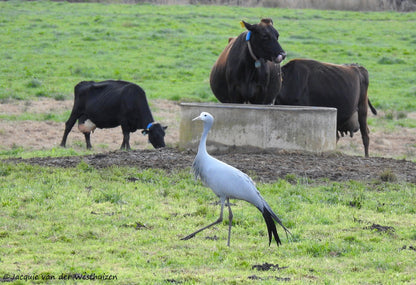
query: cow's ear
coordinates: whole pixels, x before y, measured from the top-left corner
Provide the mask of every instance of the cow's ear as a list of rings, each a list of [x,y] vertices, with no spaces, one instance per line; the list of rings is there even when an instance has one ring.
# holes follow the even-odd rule
[[[142,132],[143,135],[147,135],[149,133],[149,129],[144,129]]]
[[[169,127],[167,126],[164,126],[162,127],[164,131],[165,130]]]
[[[252,25],[242,20],[241,23],[242,27],[246,27],[245,28],[250,31],[254,29],[254,25]]]

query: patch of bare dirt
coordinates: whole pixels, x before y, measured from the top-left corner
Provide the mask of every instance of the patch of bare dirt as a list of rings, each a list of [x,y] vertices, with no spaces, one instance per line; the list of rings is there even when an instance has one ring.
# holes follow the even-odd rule
[[[6,150],[18,147],[22,147],[26,149],[43,150],[59,146],[62,138],[65,127],[65,123],[60,123],[49,121],[9,121],[0,119],[0,150]],[[72,109],[73,100],[58,101],[51,99],[43,99],[38,101],[15,101],[10,103],[0,104],[0,114],[19,115],[24,113],[41,114],[63,113]],[[180,113],[178,104],[167,100],[153,100],[149,103],[155,120],[168,127],[165,139],[167,146],[174,146],[179,140],[179,133]],[[120,127],[111,129],[96,129],[91,136],[91,142],[95,152],[109,151],[120,148],[122,141],[122,132]],[[75,124],[67,140],[67,147],[72,147],[75,149],[85,149],[86,145],[84,136],[78,129],[77,124]],[[153,148],[148,142],[147,136],[143,136],[139,130],[131,135],[130,144],[133,149]]]
[[[319,155],[289,152],[279,153],[231,153],[214,155],[219,159],[238,168],[252,177],[257,182],[273,182],[281,178],[287,178],[287,175],[295,175],[300,178],[309,179],[328,179],[334,181],[346,181],[351,180],[372,181],[376,180],[381,181],[386,172],[396,177],[398,181],[403,181],[416,183],[416,163],[404,160],[397,160],[389,158],[374,157],[370,158],[356,157],[339,154]],[[81,156],[50,158],[12,159],[13,162],[23,162],[45,166],[58,167],[74,167],[82,161],[96,168],[101,168],[115,165],[136,167],[140,169],[157,168],[172,172],[189,168],[191,165],[196,153],[190,150],[186,151],[181,151],[176,148],[167,148],[161,149],[151,149],[127,151],[117,151]]]
[[[341,138],[337,147],[337,152],[330,154],[316,155],[296,152],[262,153],[240,153],[230,152],[226,154],[215,154],[216,157],[238,168],[252,176],[254,180],[261,182],[271,182],[291,174],[308,179],[327,179],[335,181],[356,180],[383,180],[383,176],[395,177],[399,181],[416,182],[416,164],[408,160],[394,159],[392,157],[405,157],[409,159],[416,159],[416,129],[402,129],[390,133],[383,131],[370,133],[370,158],[363,158],[363,147],[359,133],[352,138],[348,137]],[[167,100],[151,100],[150,105],[155,119],[168,127],[165,139],[168,147],[156,150],[147,142],[147,138],[138,132],[131,135],[131,144],[133,151],[118,151],[122,140],[121,129],[97,129],[92,136],[93,154],[81,157],[15,159],[11,160],[17,162],[23,161],[46,166],[69,167],[76,166],[81,160],[97,168],[115,165],[133,166],[140,169],[157,168],[173,171],[190,167],[195,156],[195,150],[180,151],[176,147],[179,138],[180,108],[178,104]],[[0,149],[6,150],[19,146],[32,149],[50,149],[59,145],[64,131],[64,123],[25,121],[14,121],[0,120]],[[0,113],[4,114],[39,113],[59,113],[72,109],[72,101],[59,101],[44,99],[39,101],[23,102],[13,102],[5,104],[0,104]],[[82,149],[86,148],[83,136],[75,126],[68,138],[67,146]]]
[[[375,156],[397,158],[405,158],[409,160],[416,160],[416,128],[398,128],[394,131],[380,130],[374,131],[370,126],[370,146],[369,148],[370,156]],[[351,155],[363,155],[363,146],[360,132],[355,133],[353,138],[347,136],[340,139],[337,145],[337,150],[343,153]],[[407,114],[407,118],[416,119],[416,112]],[[377,112],[379,113],[375,118],[384,116],[383,112]],[[370,114],[368,115],[374,117],[374,115]]]

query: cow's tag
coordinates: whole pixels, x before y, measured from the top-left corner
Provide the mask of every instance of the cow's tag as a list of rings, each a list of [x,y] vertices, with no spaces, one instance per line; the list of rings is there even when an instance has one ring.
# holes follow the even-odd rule
[[[251,37],[251,31],[248,31],[246,35],[246,41],[249,41]]]
[[[261,66],[261,61],[260,60],[256,60],[254,66],[255,64],[255,68],[260,68]]]

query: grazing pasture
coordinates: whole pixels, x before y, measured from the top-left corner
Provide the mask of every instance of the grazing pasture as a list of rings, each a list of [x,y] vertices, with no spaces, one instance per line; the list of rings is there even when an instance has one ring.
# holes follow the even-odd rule
[[[368,179],[358,176],[353,180],[332,181],[324,177],[309,179],[310,171],[323,171],[322,163],[330,158],[311,156],[275,156],[273,160],[265,160],[260,174],[249,171],[252,160],[266,157],[245,155],[241,157],[223,156],[218,158],[245,170],[258,182],[262,180],[268,183],[257,183],[258,189],[294,235],[290,242],[283,234],[280,248],[273,244],[269,247],[267,231],[263,219],[256,208],[243,201],[231,200],[234,214],[231,247],[227,247],[228,219],[226,214],[223,223],[186,241],[179,240],[190,232],[218,218],[219,206],[213,192],[194,180],[187,165],[191,165],[194,155],[172,151],[168,149],[99,154],[88,157],[37,159],[43,166],[36,165],[33,159],[20,164],[4,163],[0,164],[1,202],[0,239],[0,278],[6,274],[35,274],[39,276],[55,276],[77,274],[117,274],[117,284],[221,283],[228,284],[249,283],[275,284],[276,280],[285,281],[289,284],[320,283],[354,284],[358,280],[369,284],[382,283],[401,284],[415,282],[414,265],[416,242],[416,205],[416,184],[407,182],[381,166]],[[290,174],[291,169],[284,167],[290,173],[282,176],[269,170],[272,162],[279,172],[278,162],[289,161],[299,174]],[[167,170],[145,169],[151,165],[168,168]],[[348,159],[339,156],[340,165]],[[127,164],[117,167],[117,161]]]
[[[380,115],[368,117],[371,145],[375,146],[374,133],[379,133],[377,140],[384,152],[376,155],[386,155],[390,157],[413,158],[415,154],[416,142],[408,138],[414,135],[416,124],[415,104],[416,92],[415,69],[416,63],[416,13],[378,12],[357,12],[202,6],[197,5],[169,6],[52,2],[43,1],[34,2],[9,1],[0,3],[0,54],[2,61],[0,68],[0,102],[6,104],[24,100],[28,110],[18,115],[7,111],[8,106],[0,112],[0,139],[6,141],[21,129],[35,129],[40,133],[52,126],[65,122],[70,114],[70,107],[65,110],[61,108],[32,112],[32,102],[41,99],[56,99],[57,106],[73,100],[73,88],[81,80],[121,79],[139,84],[146,92],[151,108],[158,108],[152,101],[156,99],[167,99],[177,101],[217,101],[209,88],[209,75],[211,68],[231,36],[236,36],[245,30],[238,25],[241,19],[255,23],[262,17],[271,17],[280,33],[280,41],[288,56],[285,62],[296,57],[311,58],[325,62],[342,63],[357,63],[369,70],[370,82],[368,94]],[[17,138],[6,147],[0,145],[1,150],[9,151],[10,146],[18,153],[25,152],[26,146]],[[339,145],[344,152],[343,144],[356,149],[359,143],[344,137]],[[403,152],[395,152],[396,145],[404,141]],[[101,149],[108,149],[108,142],[104,142]],[[50,149],[50,143],[45,143],[45,148]],[[162,117],[154,118],[163,122]]]
[[[0,54],[3,58],[0,72],[0,99],[33,99],[37,97],[72,98],[75,84],[83,80],[93,80],[120,79],[134,82],[142,86],[149,98],[161,98],[177,100],[197,100],[210,101],[215,100],[208,83],[210,70],[218,56],[228,42],[228,38],[239,35],[243,30],[238,21],[243,20],[255,23],[262,17],[271,17],[280,34],[279,41],[288,55],[286,61],[295,57],[312,58],[320,61],[338,63],[358,63],[368,69],[370,76],[369,95],[377,109],[412,110],[416,107],[415,93],[416,37],[416,14],[391,12],[357,12],[202,6],[167,6],[50,2],[12,2],[0,2]]]
[[[319,156],[296,154],[229,154],[220,158],[246,172],[257,182],[258,189],[294,235],[291,241],[282,236],[282,247],[269,246],[263,219],[256,209],[245,202],[232,200],[234,217],[231,248],[226,247],[228,220],[188,241],[180,240],[184,235],[218,217],[218,203],[213,193],[191,177],[190,166],[195,153],[172,149],[101,153],[84,150],[84,146],[63,149],[50,146],[29,148],[24,139],[6,147],[2,143],[9,139],[7,130],[0,128],[0,279],[26,285],[25,279],[64,279],[87,278],[116,279],[117,284],[223,284],[327,283],[334,284],[375,283],[394,284],[415,283],[414,262],[416,255],[416,185],[411,175],[416,165],[410,161],[346,156],[338,154]],[[304,57],[335,63],[358,63],[368,69],[370,76],[369,97],[382,116],[369,118],[369,129],[388,134],[416,128],[414,112],[416,104],[416,17],[416,13],[377,12],[371,13],[206,6],[171,6],[9,1],[0,3],[0,74],[1,126],[12,125],[19,131],[24,124],[42,122],[58,129],[58,144],[72,103],[74,85],[83,80],[121,79],[137,83],[145,89],[152,111],[164,100],[183,101],[216,101],[209,88],[209,71],[229,38],[241,34],[240,19],[256,22],[262,17],[271,17],[279,29],[281,43],[289,58]],[[52,99],[61,104],[70,103],[67,112],[61,108],[43,109],[42,103]],[[27,141],[46,130],[42,128],[30,130]],[[23,112],[12,112],[11,106],[24,105]],[[155,116],[161,121],[170,111]],[[118,149],[120,134],[118,129],[115,133]],[[95,283],[84,280],[82,284]]]

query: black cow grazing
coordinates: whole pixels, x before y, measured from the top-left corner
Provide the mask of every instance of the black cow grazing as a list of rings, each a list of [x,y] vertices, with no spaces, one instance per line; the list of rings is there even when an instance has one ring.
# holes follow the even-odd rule
[[[281,90],[275,104],[310,106],[333,107],[337,109],[337,140],[349,132],[352,138],[354,132],[360,130],[364,147],[366,157],[369,157],[369,131],[367,123],[368,106],[376,116],[377,111],[371,104],[368,98],[367,92],[369,83],[369,78],[368,71],[363,67],[357,64],[351,64],[339,65],[328,63],[324,63],[313,60],[303,59],[295,59],[290,61],[282,67],[282,75],[283,81]]]
[[[211,89],[218,100],[223,103],[241,103],[264,104],[273,104],[281,86],[281,81],[280,62],[287,56],[278,41],[279,33],[274,27],[271,19],[262,19],[260,23],[252,25],[243,21],[242,23],[248,31],[242,33],[238,37],[229,39],[229,43],[216,61],[212,69],[210,76]]]
[[[121,125],[123,136],[123,141],[121,145],[121,149],[130,149],[129,139],[130,137],[130,132],[134,132],[138,129],[143,129],[142,133],[149,136],[149,140],[155,148],[160,148],[165,146],[164,137],[166,127],[162,127],[159,123],[155,123],[147,101],[145,93],[143,89],[137,85],[129,82],[108,80],[100,82],[88,81],[83,81],[77,84],[74,89],[75,100],[71,114],[65,125],[65,131],[62,139],[61,146],[65,147],[68,134],[78,119],[78,129],[85,135],[87,149],[91,149],[90,134],[96,128],[113,128]]]

